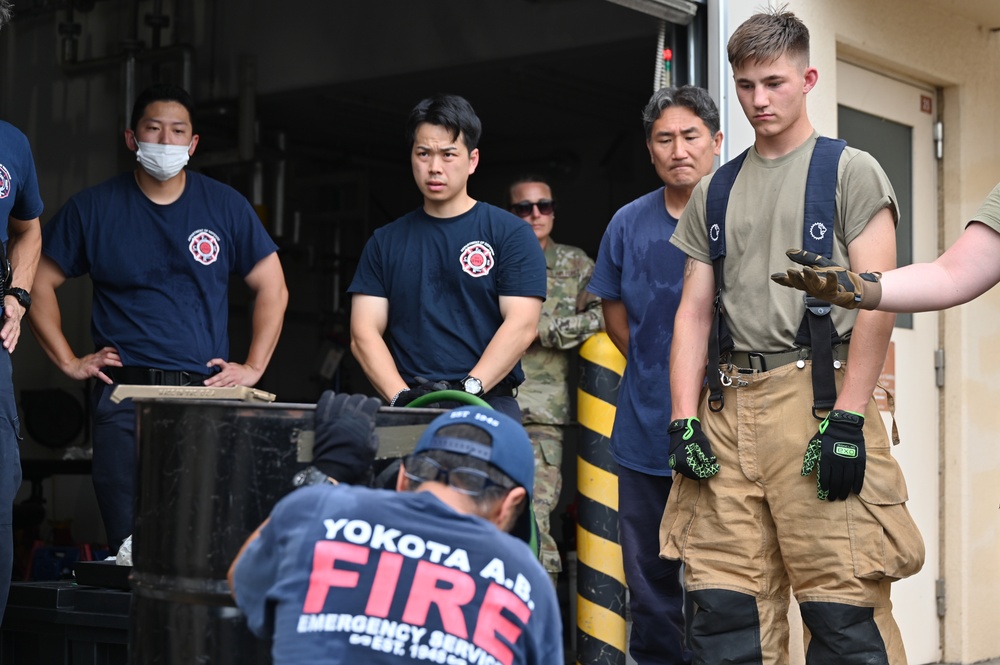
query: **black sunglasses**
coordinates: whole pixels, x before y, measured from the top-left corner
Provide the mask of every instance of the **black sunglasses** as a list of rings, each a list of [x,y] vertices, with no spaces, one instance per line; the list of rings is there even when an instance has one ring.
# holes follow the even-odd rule
[[[543,199],[535,202],[527,201],[523,201],[511,204],[510,209],[513,213],[520,217],[525,218],[529,217],[532,213],[533,208],[537,206],[540,215],[548,215],[553,213],[555,208],[555,202],[550,199]]]
[[[490,479],[486,473],[481,470],[461,467],[450,469],[443,468],[435,459],[419,454],[412,454],[404,458],[403,464],[405,471],[405,476],[412,481],[419,482],[437,481],[448,485],[459,492],[471,496],[479,496],[490,487],[495,486],[505,489],[511,489]]]

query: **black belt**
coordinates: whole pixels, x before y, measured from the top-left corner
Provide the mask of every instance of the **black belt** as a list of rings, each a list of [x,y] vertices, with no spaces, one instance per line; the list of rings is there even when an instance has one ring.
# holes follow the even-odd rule
[[[180,386],[201,385],[210,375],[201,374],[187,371],[167,370],[134,366],[126,366],[122,367],[105,367],[101,370],[110,377],[115,384]]]

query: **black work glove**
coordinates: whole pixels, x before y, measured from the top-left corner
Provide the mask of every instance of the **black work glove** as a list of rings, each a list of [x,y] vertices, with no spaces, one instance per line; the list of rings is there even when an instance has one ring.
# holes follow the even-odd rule
[[[335,394],[327,389],[322,395],[317,405],[315,416],[315,436],[312,465],[328,476],[341,483],[354,484],[365,479],[371,468],[378,446],[378,438],[375,434],[375,415],[381,404],[379,399],[362,395]]]
[[[699,418],[688,418],[671,421],[667,431],[670,437],[670,452],[668,460],[670,468],[689,478],[697,480],[709,478],[717,474],[720,468],[716,457],[712,451],[710,443],[702,431]]]
[[[862,490],[866,463],[866,456],[863,432],[864,416],[850,411],[832,410],[820,425],[817,433],[808,444],[801,473],[802,477],[810,475],[815,467],[817,474],[817,495],[820,500],[846,500],[851,492],[858,494]]]
[[[405,406],[420,397],[427,394],[444,390],[449,390],[454,387],[446,381],[431,382],[426,379],[419,377],[414,377],[418,385],[411,389],[404,390],[397,394],[391,402],[389,406],[399,407]]]
[[[805,267],[800,271],[791,267],[784,273],[771,274],[771,280],[781,285],[805,291],[810,295],[848,309],[858,308],[871,310],[876,309],[881,298],[882,288],[880,282],[881,273],[855,273],[818,254],[800,249],[790,249],[785,252],[789,258]]]

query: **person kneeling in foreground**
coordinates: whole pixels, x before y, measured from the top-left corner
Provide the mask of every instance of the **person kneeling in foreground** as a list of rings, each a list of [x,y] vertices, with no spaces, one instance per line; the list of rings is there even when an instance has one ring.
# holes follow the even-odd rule
[[[495,410],[465,406],[438,416],[425,430],[412,453],[402,461],[395,492],[353,485],[367,476],[378,445],[373,428],[378,399],[326,391],[317,405],[313,466],[296,476],[307,485],[280,500],[267,520],[246,541],[229,570],[229,584],[238,607],[246,614],[249,628],[259,637],[272,638],[274,664],[464,662],[518,664],[563,663],[562,630],[554,589],[526,542],[532,532],[529,505],[533,488],[534,458],[530,441],[521,424]]]

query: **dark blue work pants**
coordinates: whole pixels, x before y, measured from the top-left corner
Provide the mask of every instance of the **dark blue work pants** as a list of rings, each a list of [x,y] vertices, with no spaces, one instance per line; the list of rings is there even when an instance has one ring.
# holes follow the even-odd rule
[[[691,661],[691,653],[687,650],[684,639],[683,592],[680,576],[680,562],[660,559],[659,532],[661,519],[672,484],[672,476],[657,476],[619,467],[619,528],[626,581],[629,589],[632,625],[629,652],[638,665],[688,665]]]
[[[0,346],[0,623],[2,620],[8,597],[13,563],[13,504],[22,480],[19,452],[19,419],[13,391],[11,358],[9,353]]]
[[[132,533],[137,467],[136,419],[134,403],[128,398],[115,405],[109,398],[115,386],[96,381],[91,396],[93,435],[92,479],[98,504],[104,524],[110,550],[115,553],[124,539]]]

